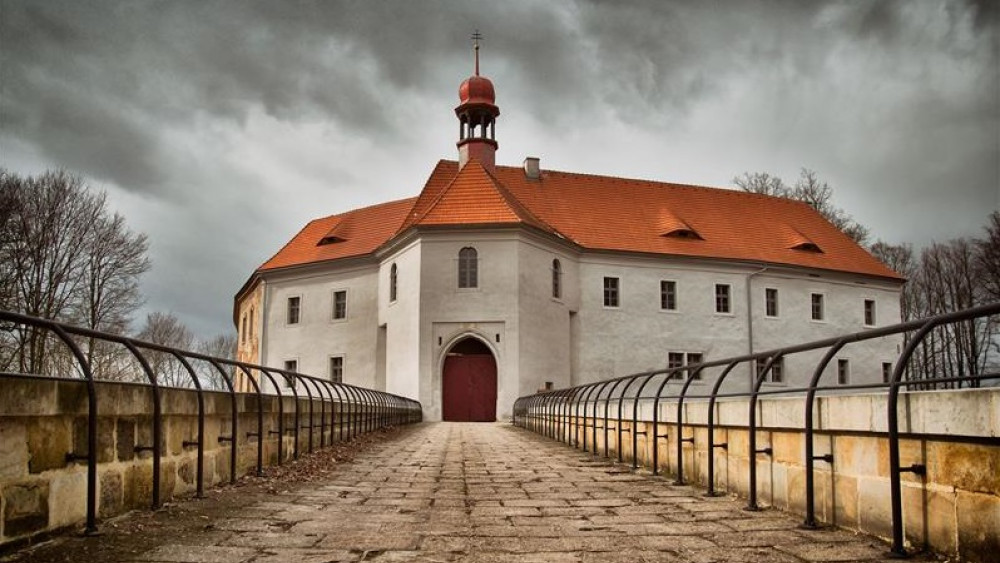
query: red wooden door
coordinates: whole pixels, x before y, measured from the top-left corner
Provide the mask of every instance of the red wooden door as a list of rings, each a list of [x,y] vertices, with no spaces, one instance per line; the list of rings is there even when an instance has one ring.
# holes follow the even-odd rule
[[[496,363],[492,355],[456,355],[446,357],[443,372],[443,404],[442,417],[446,421],[494,422],[496,417],[497,383]]]

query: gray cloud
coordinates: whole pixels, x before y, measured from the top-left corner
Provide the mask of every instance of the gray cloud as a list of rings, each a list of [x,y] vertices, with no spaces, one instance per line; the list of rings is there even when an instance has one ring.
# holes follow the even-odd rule
[[[837,201],[885,239],[918,242],[977,233],[985,213],[1000,206],[1000,77],[998,69],[998,11],[996,2],[805,2],[786,0],[743,2],[409,2],[128,2],[0,0],[0,157],[8,168],[63,167],[91,178],[127,211],[134,227],[150,234],[154,267],[145,286],[150,308],[173,309],[202,331],[228,329],[231,297],[247,275],[310,218],[416,193],[437,158],[453,158],[458,83],[473,71],[467,35],[477,27],[485,34],[482,68],[498,87],[500,162],[516,163],[528,151],[565,169],[721,185],[743,170],[770,170],[792,180],[804,165],[835,185]]]

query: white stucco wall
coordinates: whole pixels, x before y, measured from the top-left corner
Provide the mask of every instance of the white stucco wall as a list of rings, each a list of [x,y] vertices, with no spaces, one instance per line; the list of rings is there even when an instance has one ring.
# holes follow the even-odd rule
[[[377,326],[377,305],[378,267],[374,264],[356,264],[348,267],[325,267],[270,276],[268,282],[265,315],[267,344],[264,351],[266,365],[282,368],[287,360],[296,360],[300,373],[329,378],[329,357],[339,355],[344,357],[344,382],[369,387],[374,386],[374,372]],[[347,290],[347,319],[333,320],[333,294],[339,290]],[[286,316],[288,297],[300,296],[300,318],[298,324],[288,324]]]
[[[518,371],[520,375],[516,395],[505,398],[503,416],[509,415],[509,410],[518,396],[533,393],[544,387],[546,382],[551,382],[556,389],[571,386],[570,313],[578,307],[579,295],[577,256],[550,243],[546,244],[530,236],[521,237],[518,246],[518,294],[519,344]],[[554,299],[552,288],[553,259],[559,259],[561,268],[561,296]]]
[[[579,356],[574,362],[579,372],[573,375],[577,383],[597,381],[666,366],[668,352],[701,353],[706,361],[748,354],[747,280],[751,288],[754,353],[863,330],[863,299],[876,300],[878,327],[900,322],[898,288],[853,276],[815,272],[809,274],[776,268],[765,270],[753,265],[730,265],[683,259],[654,259],[617,255],[585,255],[581,260],[581,295],[579,341],[573,348]],[[881,361],[892,361],[897,351],[898,339],[882,339],[847,347],[836,357],[850,360],[852,383],[881,380]],[[812,355],[801,354],[785,361],[785,386],[807,382],[822,352]],[[603,306],[603,277],[620,277],[620,303],[618,309]],[[674,280],[677,285],[677,311],[660,310],[660,280]],[[730,284],[731,313],[717,313],[715,307],[715,284]],[[738,368],[727,379],[727,390],[744,390],[750,386],[749,368]],[[778,289],[779,315],[771,319],[765,315],[765,291],[767,287]],[[824,321],[811,320],[811,293],[823,293],[826,312]],[[835,382],[836,362],[832,362],[828,376]],[[721,368],[706,374],[711,381]]]
[[[447,346],[466,334],[474,334],[489,345],[497,357],[498,403],[503,406],[512,395],[516,399],[519,375],[515,359],[519,356],[517,300],[518,262],[516,231],[468,231],[431,233],[424,235],[422,243],[422,282],[420,312],[421,352],[419,363],[421,378],[419,399],[429,420],[438,420],[441,416],[441,369]],[[458,252],[466,246],[476,248],[478,255],[478,288],[457,288]]]
[[[420,399],[429,421],[441,418],[441,372],[446,351],[463,336],[475,336],[488,345],[498,361],[498,418],[506,418],[516,397],[534,392],[550,381],[558,388],[666,367],[668,352],[701,353],[706,361],[748,353],[747,283],[750,279],[754,352],[864,330],[864,299],[876,300],[878,327],[899,322],[899,290],[896,284],[851,275],[797,270],[703,260],[578,251],[566,243],[521,229],[423,231],[384,250],[377,261],[338,262],[266,275],[264,363],[279,367],[293,358],[303,373],[328,376],[330,355],[344,355],[346,381]],[[892,338],[847,346],[836,358],[850,360],[851,383],[881,380],[881,363],[895,360],[900,339]],[[457,288],[458,252],[468,245],[478,250],[479,286],[473,289]],[[795,356],[785,360],[785,385],[795,386],[807,381],[820,354]],[[671,280],[677,283],[677,310],[667,312],[660,309],[660,280]],[[620,278],[620,307],[603,306],[603,277]],[[348,320],[332,321],[333,291],[348,290]],[[731,313],[715,313],[716,283],[730,284]],[[287,298],[297,295],[302,299],[300,324],[291,327],[285,321]],[[779,313],[775,319],[765,316],[765,287],[778,289]],[[825,295],[825,320],[811,321],[811,292]],[[562,297],[552,298],[552,259],[559,258],[562,268]],[[729,378],[731,390],[748,388],[749,368],[739,368]],[[398,273],[397,300],[389,301],[389,272],[394,263]],[[836,381],[836,360],[824,375],[826,383]],[[380,327],[384,328],[384,350],[377,345]],[[696,382],[693,395],[709,386]]]
[[[422,279],[422,244],[418,238],[384,256],[380,264],[378,280],[379,319],[378,324],[386,327],[385,367],[386,391],[420,400],[420,376],[418,360],[420,356],[420,315]],[[389,277],[393,263],[397,268],[397,298],[393,303],[389,298]]]

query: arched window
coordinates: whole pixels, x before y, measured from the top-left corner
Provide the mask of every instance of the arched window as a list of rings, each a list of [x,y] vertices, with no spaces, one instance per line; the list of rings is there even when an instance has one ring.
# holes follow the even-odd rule
[[[553,259],[552,264],[552,298],[561,299],[561,278],[562,274],[560,261],[557,259]]]
[[[458,275],[458,288],[478,288],[478,255],[476,249],[469,247],[464,247],[459,252]]]
[[[389,286],[389,296],[390,302],[396,301],[397,297],[397,266],[394,262],[390,267]]]

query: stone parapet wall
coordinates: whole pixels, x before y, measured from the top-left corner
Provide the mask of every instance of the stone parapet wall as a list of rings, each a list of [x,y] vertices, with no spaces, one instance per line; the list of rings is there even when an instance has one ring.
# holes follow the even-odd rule
[[[985,389],[917,392],[901,394],[899,408],[901,466],[925,465],[927,474],[902,473],[904,533],[910,547],[922,547],[974,561],[992,561],[1000,547],[1000,389]],[[814,456],[833,454],[832,463],[817,459],[814,472],[816,517],[820,522],[888,538],[891,532],[886,396],[874,394],[819,397],[814,412]],[[771,448],[772,453],[753,456],[757,470],[757,504],[805,514],[805,445],[803,396],[760,399],[757,406],[757,449]],[[619,426],[618,401],[613,399],[609,410],[608,439],[604,440],[604,402],[599,403],[595,434],[592,403],[587,404],[586,417],[563,417],[554,410],[547,418],[529,417],[527,427],[592,450],[596,436],[596,453],[632,463],[632,398],[626,398]],[[716,491],[746,497],[749,493],[749,401],[728,399],[716,404],[714,443],[727,445],[714,451],[714,484]],[[677,476],[676,402],[665,401],[660,405],[659,426],[653,429],[651,400],[640,403],[638,430],[638,462],[647,469],[653,467],[652,436],[659,436],[657,464],[662,473]],[[696,400],[684,405],[684,438],[694,437],[694,442],[683,442],[683,479],[708,487],[708,401]],[[620,456],[618,436],[621,429]]]
[[[27,539],[39,533],[81,524],[85,520],[87,495],[88,404],[87,385],[82,381],[0,376],[0,546]],[[150,386],[101,382],[97,384],[98,421],[97,442],[98,479],[96,502],[98,516],[103,518],[152,505],[153,453],[147,449],[153,445],[153,394]],[[198,401],[195,390],[161,388],[161,430],[160,501],[195,493],[197,469]],[[237,409],[237,477],[254,470],[258,461],[256,432],[258,404],[262,404],[264,421],[263,466],[278,463],[279,398],[265,395],[260,403],[256,394],[235,394]],[[204,488],[230,480],[231,446],[232,396],[228,393],[204,391]],[[356,410],[331,411],[331,403],[313,399],[312,446],[318,449],[321,443],[330,444],[341,436],[341,422],[348,428],[361,417]],[[282,457],[286,461],[295,455],[295,398],[281,398],[284,413]],[[309,400],[300,397],[298,447],[304,454],[310,447]],[[68,453],[78,457],[77,461],[68,460]]]

